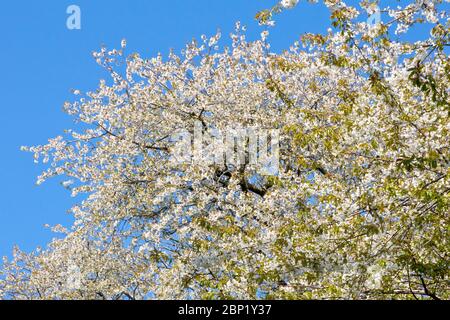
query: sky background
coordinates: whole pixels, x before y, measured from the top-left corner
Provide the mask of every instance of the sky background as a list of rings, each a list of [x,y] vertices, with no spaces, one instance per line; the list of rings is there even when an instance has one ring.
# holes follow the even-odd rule
[[[34,164],[31,154],[20,151],[20,146],[45,144],[49,138],[62,134],[64,129],[75,127],[72,119],[62,111],[63,102],[75,100],[70,89],[95,90],[100,78],[106,78],[106,74],[95,62],[90,53],[104,44],[110,48],[119,48],[121,39],[126,37],[128,52],[138,52],[144,57],[151,57],[160,52],[166,55],[172,47],[177,53],[193,38],[200,38],[201,34],[212,35],[220,28],[225,39],[232,30],[237,20],[248,27],[248,37],[255,40],[263,30],[254,20],[254,16],[259,10],[270,7],[277,1],[251,0],[180,0],[164,1],[142,0],[57,0],[18,0],[14,1],[2,1],[0,11],[0,59],[1,63],[0,94],[1,121],[0,130],[1,143],[0,160],[0,256],[10,256],[14,244],[26,251],[30,251],[49,242],[55,235],[43,226],[61,224],[68,226],[72,220],[67,210],[80,199],[70,197],[70,193],[60,185],[60,180],[50,180],[40,186],[35,185],[36,178],[45,167]],[[277,51],[286,48],[307,31],[326,31],[328,12],[324,7],[301,3],[297,8],[285,13],[277,22],[277,27],[271,31],[273,49]],[[67,7],[74,4],[81,8],[81,30],[70,30],[66,28]]]
[[[103,43],[109,48],[119,48],[121,39],[127,38],[127,52],[138,52],[143,57],[153,57],[159,52],[166,55],[172,47],[177,53],[194,37],[199,39],[202,34],[213,35],[220,28],[224,39],[233,29],[237,20],[248,27],[248,39],[257,39],[263,30],[253,18],[256,13],[275,4],[277,0],[179,0],[165,1],[143,0],[28,0],[2,1],[0,9],[0,61],[1,65],[0,90],[1,123],[0,128],[1,147],[0,156],[0,256],[10,256],[14,245],[19,245],[24,251],[30,251],[49,242],[54,235],[44,225],[62,224],[68,227],[72,220],[67,210],[80,199],[70,197],[70,192],[64,189],[56,178],[39,186],[35,185],[36,178],[45,167],[34,164],[31,154],[20,151],[20,146],[45,144],[49,138],[62,134],[64,129],[75,127],[71,118],[62,111],[64,101],[73,101],[72,88],[84,91],[95,90],[101,78],[107,78],[107,74],[97,65],[91,55],[92,51],[98,50]],[[305,32],[325,32],[329,25],[329,11],[322,5],[311,5],[303,1],[294,9],[286,12],[277,18],[277,27],[271,30],[270,41],[275,52],[287,48]],[[66,10],[73,3],[81,8],[81,30],[69,30],[66,26],[67,15]]]

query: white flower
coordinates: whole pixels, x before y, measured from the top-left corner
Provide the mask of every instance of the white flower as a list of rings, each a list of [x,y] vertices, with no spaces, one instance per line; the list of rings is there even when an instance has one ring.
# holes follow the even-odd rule
[[[68,188],[73,184],[74,184],[74,181],[72,180],[69,180],[62,182],[63,187]]]
[[[267,31],[263,31],[261,34],[261,38],[264,42],[266,40],[269,34],[269,32]]]
[[[299,0],[282,0],[280,3],[282,7],[289,9],[294,7],[298,4]]]

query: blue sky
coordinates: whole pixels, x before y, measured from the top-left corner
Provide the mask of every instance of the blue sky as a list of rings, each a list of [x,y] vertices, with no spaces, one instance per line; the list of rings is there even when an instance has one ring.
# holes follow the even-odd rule
[[[160,52],[166,55],[171,47],[179,52],[184,45],[194,37],[199,38],[201,34],[213,35],[219,28],[224,36],[229,34],[238,20],[247,25],[249,38],[257,38],[262,30],[252,18],[258,10],[269,7],[276,2],[268,0],[187,0],[164,1],[142,0],[74,0],[70,1],[58,0],[24,1],[2,1],[0,13],[0,56],[2,76],[0,77],[1,115],[0,137],[2,138],[0,164],[0,256],[9,256],[15,243],[28,252],[38,246],[43,246],[54,236],[43,224],[70,224],[71,218],[66,211],[79,200],[71,198],[69,192],[60,185],[58,180],[49,181],[39,187],[35,185],[36,177],[44,167],[33,163],[31,154],[19,151],[20,146],[46,143],[47,139],[61,134],[63,130],[75,126],[71,118],[62,111],[63,101],[74,100],[70,89],[94,90],[100,78],[107,77],[91,57],[91,52],[104,44],[111,48],[120,46],[121,39],[126,37],[129,50],[150,58]],[[326,8],[302,4],[295,9],[285,13],[277,22],[277,28],[273,29],[271,37],[274,50],[280,50],[287,47],[299,38],[300,34],[307,31],[326,31],[328,14]],[[73,3],[81,8],[81,30],[68,30],[66,26],[66,8]]]

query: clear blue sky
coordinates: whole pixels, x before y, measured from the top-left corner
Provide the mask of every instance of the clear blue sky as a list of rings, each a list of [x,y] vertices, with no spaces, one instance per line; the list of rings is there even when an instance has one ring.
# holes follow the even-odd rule
[[[28,251],[38,246],[43,246],[54,236],[43,224],[70,224],[72,217],[65,212],[77,201],[55,179],[37,187],[34,180],[44,167],[33,164],[32,155],[19,150],[21,145],[43,144],[51,137],[61,134],[65,128],[73,127],[72,119],[61,110],[65,100],[73,100],[70,89],[90,90],[95,88],[100,78],[105,77],[102,70],[91,57],[91,52],[104,44],[110,47],[119,47],[122,37],[128,40],[128,50],[138,52],[143,56],[151,57],[160,52],[166,54],[171,47],[178,51],[194,37],[199,38],[201,34],[213,35],[219,27],[224,36],[229,34],[238,20],[249,27],[249,38],[257,38],[262,30],[253,19],[256,11],[272,6],[276,1],[248,0],[186,0],[164,1],[142,0],[59,0],[2,1],[0,12],[0,58],[1,64],[0,91],[1,123],[0,127],[1,147],[0,170],[0,256],[10,256],[12,247],[16,244]],[[272,34],[274,51],[285,48],[299,38],[302,31],[326,31],[328,12],[322,7],[304,4],[282,16]],[[82,30],[67,30],[66,25],[66,9],[71,3],[81,7]]]
[[[78,199],[71,198],[69,192],[60,185],[58,180],[49,181],[39,187],[35,186],[36,177],[45,167],[33,164],[32,155],[18,150],[23,145],[45,144],[48,138],[61,134],[63,130],[74,126],[72,119],[61,110],[65,100],[73,100],[70,89],[91,90],[96,89],[99,79],[107,77],[92,58],[91,53],[102,45],[119,48],[122,37],[128,40],[127,50],[137,52],[142,56],[151,57],[160,52],[166,55],[171,47],[178,51],[194,37],[199,38],[201,34],[213,35],[219,28],[224,36],[229,34],[238,20],[248,27],[248,37],[256,39],[262,30],[254,20],[254,15],[261,9],[271,7],[277,0],[174,0],[170,1],[138,0],[26,0],[2,1],[0,8],[0,60],[1,64],[0,91],[1,124],[0,129],[1,145],[0,168],[0,256],[10,256],[12,247],[16,244],[26,251],[32,250],[37,246],[43,246],[54,236],[43,224],[57,224],[70,225],[71,217],[66,212]],[[277,18],[277,27],[271,30],[272,49],[277,51],[289,47],[303,32],[326,32],[329,14],[325,7],[308,4],[302,1],[299,6]],[[67,30],[66,25],[66,9],[73,3],[81,8],[82,30]]]

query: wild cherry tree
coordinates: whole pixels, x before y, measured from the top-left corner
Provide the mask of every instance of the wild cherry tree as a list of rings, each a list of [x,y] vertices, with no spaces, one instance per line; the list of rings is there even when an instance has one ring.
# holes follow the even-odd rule
[[[271,53],[267,30],[258,41],[247,41],[244,27],[237,23],[230,47],[218,48],[220,34],[189,43],[180,57],[174,53],[145,60],[136,53],[127,55],[125,41],[119,50],[102,49],[93,56],[111,77],[73,103],[65,103],[66,110],[82,125],[42,146],[25,148],[35,154],[35,160],[51,164],[37,182],[56,176],[65,176],[74,196],[82,193],[87,198],[72,209],[76,223],[68,230],[58,226],[54,229],[66,236],[52,241],[46,249],[27,254],[16,249],[12,261],[5,260],[0,283],[0,296],[7,299],[159,299],[176,298],[379,299],[449,299],[449,168],[450,62],[448,54],[450,20],[443,1],[411,1],[403,6],[382,8],[378,1],[362,1],[354,7],[338,0],[324,0],[331,13],[331,24],[326,34],[306,34],[283,53]],[[270,134],[268,141],[278,143],[278,170],[266,171],[252,161],[248,136],[232,147],[242,161],[229,161],[229,144],[214,144],[207,151],[221,161],[179,161],[179,132],[194,136],[201,132],[200,146],[206,146],[220,132],[241,132],[241,127],[280,133],[278,138]],[[256,15],[261,24],[272,25],[276,14],[294,7],[299,1],[284,1]],[[410,34],[418,25],[429,30],[429,38],[419,41]]]

